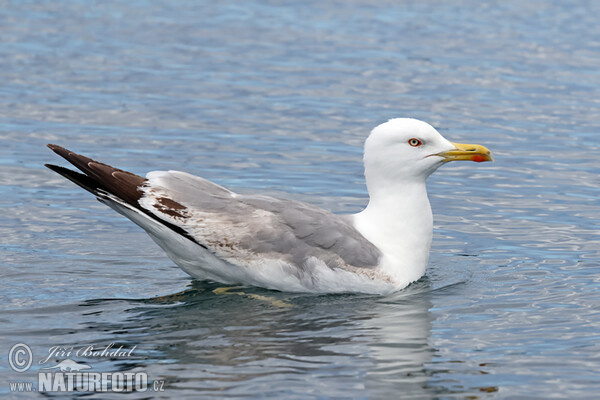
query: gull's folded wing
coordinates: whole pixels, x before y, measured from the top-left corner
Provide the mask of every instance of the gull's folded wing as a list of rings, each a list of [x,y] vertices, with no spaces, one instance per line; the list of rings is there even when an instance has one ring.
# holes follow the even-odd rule
[[[120,201],[168,227],[174,231],[208,250],[214,255],[233,264],[242,266],[263,260],[274,259],[283,261],[302,269],[309,259],[316,258],[332,268],[348,267],[367,268],[378,266],[381,252],[360,234],[345,218],[305,203],[263,196],[236,194],[210,181],[182,172],[150,172],[146,178],[115,168],[69,151],[59,146],[49,145],[51,149],[81,170],[84,174],[53,165],[47,166],[107,202]]]

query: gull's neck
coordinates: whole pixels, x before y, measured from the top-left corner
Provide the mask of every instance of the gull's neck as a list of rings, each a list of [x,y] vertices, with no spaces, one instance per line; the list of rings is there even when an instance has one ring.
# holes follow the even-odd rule
[[[380,249],[383,254],[379,267],[394,278],[397,282],[405,285],[418,279],[424,274],[428,260],[433,231],[433,219],[424,179],[409,182],[372,186],[368,185],[370,197],[368,206],[361,212],[354,215],[354,225],[362,235]]]

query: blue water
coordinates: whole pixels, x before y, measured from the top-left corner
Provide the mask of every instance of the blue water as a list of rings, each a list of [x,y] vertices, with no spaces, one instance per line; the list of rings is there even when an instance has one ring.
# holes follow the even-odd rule
[[[151,380],[165,380],[164,398],[507,398],[595,398],[600,388],[600,35],[599,2],[508,1],[497,4],[466,0],[453,5],[442,2],[216,2],[127,1],[4,1],[0,13],[0,365],[0,395],[17,398],[39,395],[10,393],[9,382],[34,380],[49,347],[119,344],[135,350],[130,358],[76,359],[101,372],[144,371]],[[155,169],[177,169],[200,175],[241,192],[260,192],[306,201],[336,212],[357,212],[367,203],[361,163],[362,144],[371,127],[399,115],[427,120],[451,141],[481,143],[493,150],[497,162],[448,164],[429,179],[429,191],[435,218],[435,236],[427,276],[405,290],[387,297],[358,295],[316,296],[274,292],[252,288],[223,289],[219,284],[192,281],[140,229],[42,165],[59,160],[44,145],[53,142],[139,174]],[[18,341],[31,346],[35,366],[20,375],[8,367],[7,352]]]

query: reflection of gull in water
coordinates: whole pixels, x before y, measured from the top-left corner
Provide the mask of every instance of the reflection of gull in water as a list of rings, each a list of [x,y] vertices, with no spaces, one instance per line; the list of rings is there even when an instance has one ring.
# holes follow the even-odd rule
[[[48,146],[81,170],[84,174],[53,165],[49,167],[97,196],[100,200],[144,228],[150,235],[184,271],[199,279],[210,279],[225,283],[240,283],[293,292],[347,292],[388,293],[406,286],[423,275],[428,261],[433,222],[425,185],[426,178],[445,162],[456,160],[485,161],[493,160],[489,151],[483,146],[451,143],[426,123],[411,119],[393,119],[375,128],[365,143],[364,161],[366,182],[370,197],[368,207],[356,215],[340,216],[301,202],[256,195],[239,195],[204,179],[178,171],[152,172],[145,178],[108,166],[55,145]]]
[[[435,351],[429,346],[431,323],[430,282],[426,278],[404,291],[385,297],[358,294],[326,296],[271,292],[255,288],[223,288],[218,285],[195,281],[189,290],[165,296],[137,300],[123,299],[89,300],[82,304],[90,323],[80,326],[82,335],[90,331],[102,333],[104,338],[95,338],[99,342],[114,340],[116,334],[127,346],[137,345],[136,354],[140,360],[119,360],[121,370],[137,367],[156,379],[165,379],[178,394],[187,391],[194,397],[245,397],[249,393],[260,393],[266,398],[305,398],[313,393],[322,398],[347,398],[350,391],[357,398],[396,398],[401,387],[403,398],[431,398],[435,392],[425,385],[427,378],[424,368],[430,361]],[[278,306],[278,301],[286,302],[287,306]]]

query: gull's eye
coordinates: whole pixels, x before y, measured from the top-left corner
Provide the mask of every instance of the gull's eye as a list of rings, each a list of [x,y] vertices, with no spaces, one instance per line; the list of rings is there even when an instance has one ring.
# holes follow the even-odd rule
[[[422,145],[423,144],[421,140],[414,138],[412,138],[408,140],[409,145],[410,145],[414,147],[418,147]]]

